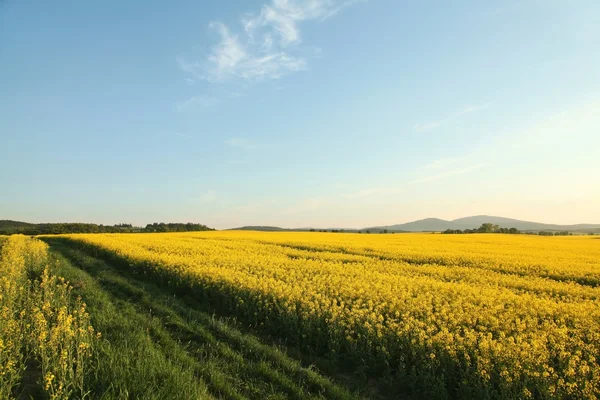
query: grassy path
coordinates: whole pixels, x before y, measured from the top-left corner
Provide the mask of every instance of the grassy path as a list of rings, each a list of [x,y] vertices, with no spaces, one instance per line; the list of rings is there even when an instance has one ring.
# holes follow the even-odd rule
[[[276,346],[261,342],[257,337],[238,329],[234,321],[216,317],[194,300],[175,297],[168,289],[156,283],[146,281],[79,249],[71,247],[68,242],[47,238],[52,252],[57,259],[58,274],[70,281],[76,293],[85,299],[94,325],[103,335],[99,350],[99,363],[95,376],[90,376],[91,398],[116,399],[209,399],[213,398],[236,399],[350,399],[359,397],[346,388],[333,382],[313,369],[304,367]]]

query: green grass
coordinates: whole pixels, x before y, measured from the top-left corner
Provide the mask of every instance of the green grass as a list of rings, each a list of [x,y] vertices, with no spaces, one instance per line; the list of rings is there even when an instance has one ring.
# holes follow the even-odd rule
[[[177,296],[165,286],[136,275],[60,239],[46,238],[57,261],[57,273],[71,282],[75,292],[87,302],[93,326],[104,335],[97,350],[98,363],[95,374],[89,376],[87,384],[93,390],[89,397],[107,399],[200,399],[205,398],[242,399],[352,399],[361,397],[356,390],[361,384],[339,374],[334,381],[312,367],[297,353],[255,335],[232,319],[214,315],[206,306],[191,298]],[[325,361],[311,360],[318,365],[326,365]]]

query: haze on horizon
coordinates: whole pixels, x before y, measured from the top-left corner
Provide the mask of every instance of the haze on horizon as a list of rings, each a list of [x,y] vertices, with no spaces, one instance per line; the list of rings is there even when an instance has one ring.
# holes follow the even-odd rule
[[[104,223],[198,222],[217,228],[257,225],[354,228],[401,223],[431,217],[450,219],[482,214],[555,224],[600,223],[600,4],[597,0],[480,2],[474,1],[407,3],[389,0],[278,0],[215,2],[182,1],[175,4],[143,1],[90,3],[59,0],[51,3],[8,0],[0,3],[0,218],[36,222],[70,221]]]

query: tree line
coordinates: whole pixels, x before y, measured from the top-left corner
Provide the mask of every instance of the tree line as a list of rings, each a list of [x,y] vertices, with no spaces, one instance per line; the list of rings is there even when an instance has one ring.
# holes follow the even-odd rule
[[[447,229],[441,233],[448,234],[460,234],[483,233],[491,233],[514,234],[519,234],[523,233],[516,228],[502,228],[497,225],[490,223],[483,223],[480,227],[476,229],[471,229],[459,230]],[[533,235],[548,236],[572,236],[573,233],[566,231],[555,232],[549,231],[541,231],[537,232],[524,232],[527,234]]]
[[[539,234],[537,235],[544,236],[571,236],[574,234],[568,231],[553,232],[549,231],[541,231],[537,233]]]
[[[516,228],[502,228],[495,224],[489,223],[483,223],[480,227],[476,229],[471,229],[459,230],[447,229],[441,233],[448,234],[460,234],[483,233],[492,233],[513,234],[517,234],[522,233]]]
[[[22,234],[27,235],[63,234],[84,233],[139,233],[162,232],[180,232],[203,231],[215,230],[202,224],[194,223],[156,223],[148,224],[144,227],[138,227],[124,223],[112,225],[108,225],[88,223],[46,223],[32,224],[15,221],[0,221],[0,235]]]
[[[204,231],[212,231],[216,229],[207,227],[206,225],[194,223],[154,223],[152,224],[148,224],[144,229],[143,227],[143,232],[181,232]]]

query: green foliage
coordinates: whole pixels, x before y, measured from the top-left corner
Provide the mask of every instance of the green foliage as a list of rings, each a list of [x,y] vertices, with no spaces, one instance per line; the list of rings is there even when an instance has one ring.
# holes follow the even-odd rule
[[[477,230],[481,233],[491,233],[498,232],[499,230],[499,226],[491,223],[483,223],[479,229]]]
[[[139,231],[141,228],[136,228],[129,224],[106,225],[89,223],[48,223],[32,224],[15,221],[10,221],[4,220],[0,222],[0,234],[7,235],[17,234],[32,235],[59,234],[82,233],[110,233],[133,232]]]
[[[131,269],[75,247],[72,243],[56,238],[45,238],[58,258],[60,273],[74,283],[74,290],[86,299],[94,326],[103,332],[103,340],[99,343],[97,352],[100,360],[89,397],[108,399],[258,399],[351,399],[359,397],[314,369],[314,363],[322,370],[327,368],[325,363],[311,358],[302,363],[287,354],[291,349],[269,344],[229,317],[220,317],[204,302],[196,298],[177,295],[167,286],[146,276],[138,275]]]
[[[194,223],[164,223],[159,223],[148,224],[142,231],[145,232],[181,232],[204,231],[210,231],[215,229],[210,228],[205,225]]]
[[[477,229],[472,229],[458,230],[448,229],[441,233],[448,234],[461,234],[484,233],[492,233],[513,234],[518,234],[521,232],[515,228],[501,228],[497,225],[490,223],[484,223]]]
[[[85,233],[131,233],[154,232],[179,232],[202,231],[215,230],[204,225],[195,223],[160,223],[148,224],[145,228],[135,227],[133,225],[124,223],[112,225],[107,225],[88,223],[47,223],[33,224],[16,221],[4,220],[0,220],[0,235],[11,235],[15,234],[34,235],[62,234]]]
[[[538,234],[538,235],[543,236],[572,236],[573,234],[568,231],[553,232],[551,231],[540,231]]]
[[[82,300],[72,295],[72,287],[61,277],[55,274],[54,266],[49,263],[46,244],[36,239],[18,235],[5,240],[0,253],[0,399],[20,398],[38,398],[56,400],[85,397],[88,391],[87,377],[93,375],[93,350],[99,337],[89,323],[90,317]]]

